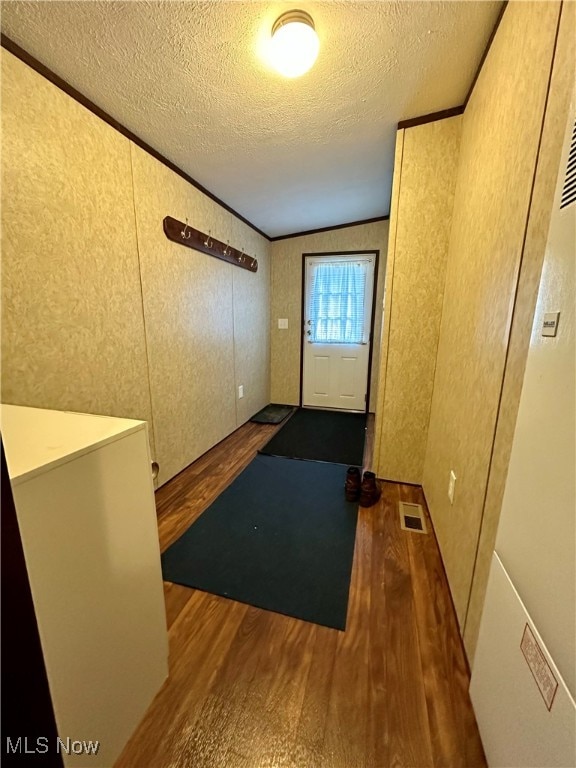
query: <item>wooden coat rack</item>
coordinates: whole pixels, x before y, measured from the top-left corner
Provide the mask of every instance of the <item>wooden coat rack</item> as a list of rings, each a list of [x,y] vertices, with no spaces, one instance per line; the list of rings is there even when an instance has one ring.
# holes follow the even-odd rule
[[[220,259],[252,272],[256,272],[258,268],[258,263],[256,259],[229,245],[213,238],[190,226],[167,215],[163,221],[164,233],[169,240]]]

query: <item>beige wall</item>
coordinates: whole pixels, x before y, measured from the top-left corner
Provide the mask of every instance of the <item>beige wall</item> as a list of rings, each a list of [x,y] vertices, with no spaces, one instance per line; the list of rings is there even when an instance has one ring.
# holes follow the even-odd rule
[[[442,318],[423,483],[441,549],[460,624],[464,626],[477,549],[519,273],[559,13],[559,3],[509,3],[464,115]],[[454,505],[449,504],[447,491],[450,469],[457,475]]]
[[[573,696],[576,692],[576,494],[574,473],[576,464],[575,374],[576,368],[575,344],[576,338],[575,305],[576,203],[559,210],[574,125],[576,103],[573,97],[565,134],[566,139],[546,253],[513,443],[496,545],[497,552]],[[545,313],[559,310],[561,314],[556,337],[543,337],[542,330]],[[574,74],[573,56],[566,68]],[[573,41],[574,18],[569,30]]]
[[[3,99],[2,204],[2,393],[3,402],[146,419],[153,427],[152,449],[161,467],[160,482],[165,482],[269,402],[269,242],[7,52],[2,50]],[[170,242],[163,234],[162,221],[167,214],[182,219],[259,258],[259,271],[254,274]],[[237,384],[244,384],[245,399],[236,401]]]
[[[548,99],[524,248],[510,335],[507,359],[489,474],[478,549],[464,633],[465,644],[470,660],[474,657],[482,610],[507,474],[530,335],[543,259],[546,252],[546,238],[561,147],[560,142],[568,109],[570,91],[576,81],[576,63],[574,30],[576,22],[576,4],[564,2]],[[550,292],[550,285],[545,278],[542,289]],[[555,553],[552,547],[552,556],[562,552],[562,542]],[[549,536],[552,532],[548,515],[546,515]],[[551,650],[557,638],[551,644],[546,640]]]
[[[576,222],[576,203],[559,209],[576,115],[576,101],[573,97],[565,134],[565,147],[558,175],[558,184],[522,391],[496,544],[496,550],[567,685],[572,695],[576,694],[576,486],[575,480],[576,452],[575,384],[576,360],[575,284]],[[559,310],[561,314],[556,337],[543,337],[542,332],[545,313]],[[574,57],[564,67],[574,75]],[[570,29],[573,42],[574,18]]]
[[[443,300],[447,254],[457,170],[462,117],[458,116],[399,131],[397,139],[393,200],[391,210],[391,235],[388,248],[385,320],[382,341],[383,350],[380,363],[375,449],[375,465],[378,476],[391,480],[421,484]]]
[[[130,168],[130,142],[2,48],[2,399],[6,403],[123,416],[151,421],[151,415]]]
[[[269,402],[269,265],[267,251],[268,244],[263,238],[141,149],[132,145],[134,191],[153,411],[162,482],[177,473],[198,456],[225,437]],[[197,228],[224,242],[228,240],[258,259],[259,267],[256,274],[170,242],[163,233],[162,220],[168,214],[182,221],[187,218]],[[244,399],[237,400],[238,384],[244,385]]]
[[[350,251],[380,250],[377,291],[375,298],[375,319],[370,402],[369,407],[372,412],[376,406],[382,310],[388,231],[388,221],[381,221],[327,232],[276,241],[271,244],[271,402],[298,405],[300,400],[300,373],[302,278],[302,254],[307,253],[334,253]],[[278,318],[287,318],[290,324],[287,330],[277,329]]]

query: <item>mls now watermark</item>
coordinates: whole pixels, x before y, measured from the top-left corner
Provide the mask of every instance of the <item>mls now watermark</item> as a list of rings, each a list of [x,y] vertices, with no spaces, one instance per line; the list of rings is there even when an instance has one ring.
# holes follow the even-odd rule
[[[21,737],[6,737],[6,752],[13,754],[46,754],[51,750],[50,739],[47,737],[39,737],[35,739],[19,736]],[[77,755],[85,754],[88,755],[97,755],[100,745],[100,741],[94,741],[74,740],[69,737],[62,739],[58,736],[52,746],[58,754]]]

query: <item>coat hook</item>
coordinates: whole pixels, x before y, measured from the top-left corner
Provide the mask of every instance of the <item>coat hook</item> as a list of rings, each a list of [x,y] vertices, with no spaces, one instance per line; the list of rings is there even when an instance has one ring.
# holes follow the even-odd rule
[[[209,230],[209,234],[207,235],[205,240],[204,243],[205,246],[210,248],[213,244],[213,241],[211,237],[211,230]]]
[[[230,253],[229,241],[227,241],[227,243],[224,249],[223,254],[224,256],[228,256]]]
[[[185,239],[190,239],[192,233],[185,231],[189,228],[188,225],[188,220],[186,217],[186,222],[184,228],[181,232],[181,236]]]
[[[244,255],[243,246],[240,253],[237,257],[238,261],[242,263],[244,260]]]

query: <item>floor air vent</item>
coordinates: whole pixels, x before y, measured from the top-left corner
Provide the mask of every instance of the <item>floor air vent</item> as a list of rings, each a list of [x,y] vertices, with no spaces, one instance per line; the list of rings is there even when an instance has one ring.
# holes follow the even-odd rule
[[[423,509],[421,505],[407,502],[400,501],[399,504],[399,508],[401,527],[404,530],[421,533],[427,533],[427,528],[423,513]]]

